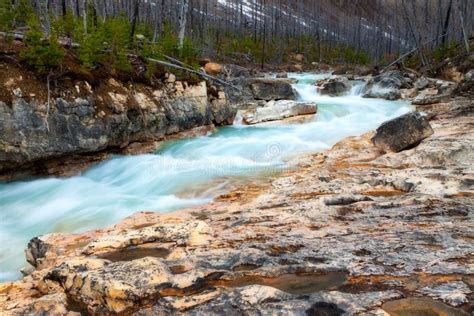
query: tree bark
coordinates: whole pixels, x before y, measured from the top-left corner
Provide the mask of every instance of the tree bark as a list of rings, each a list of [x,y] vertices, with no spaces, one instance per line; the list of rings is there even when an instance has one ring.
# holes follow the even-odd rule
[[[186,29],[187,15],[189,4],[189,0],[182,0],[181,5],[179,17],[179,34],[178,38],[179,42],[179,47],[182,48],[184,44],[185,34]]]

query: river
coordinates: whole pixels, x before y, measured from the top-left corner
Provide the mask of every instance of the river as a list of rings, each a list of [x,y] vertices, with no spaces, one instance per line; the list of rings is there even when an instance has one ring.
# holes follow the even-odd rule
[[[329,148],[344,137],[362,134],[377,127],[382,122],[410,111],[409,103],[362,98],[360,94],[362,82],[354,82],[352,92],[342,97],[320,96],[313,83],[329,74],[289,74],[298,81],[294,86],[301,101],[315,101],[318,105],[318,113],[312,120],[302,124],[275,124],[249,127],[238,124],[220,129],[215,133],[201,137],[168,142],[155,153],[135,156],[118,156],[97,165],[77,176],[66,178],[38,178],[0,184],[0,282],[20,278],[20,268],[26,264],[23,250],[32,237],[54,232],[80,232],[113,224],[136,212],[144,210],[162,212],[167,212],[208,202],[234,182],[255,177],[261,177],[286,169],[286,160],[301,153],[321,151]]]

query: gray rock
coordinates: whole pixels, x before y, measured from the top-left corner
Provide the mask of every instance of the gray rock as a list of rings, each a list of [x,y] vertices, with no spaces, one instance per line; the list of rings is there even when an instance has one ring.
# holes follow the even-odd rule
[[[454,282],[445,283],[437,286],[431,287],[425,287],[420,290],[420,293],[435,298],[440,299],[452,306],[456,307],[468,302],[468,295],[472,293],[469,287],[464,282],[460,281],[452,281]]]
[[[439,103],[448,102],[451,98],[449,94],[442,94],[438,95],[430,95],[426,96],[420,95],[415,98],[412,102],[412,104],[417,105],[424,105],[435,104]]]
[[[387,151],[398,152],[417,144],[434,133],[427,119],[418,112],[412,112],[383,123],[376,131],[376,135],[372,139],[372,141],[376,147],[383,151]]]
[[[296,116],[305,115],[315,114],[317,111],[317,105],[314,103],[300,103],[293,101],[280,100],[282,101],[270,102],[268,103],[272,103],[266,106],[248,110],[242,114],[243,122],[250,125],[255,124],[271,121],[281,120],[287,118]]]
[[[381,98],[389,100],[395,100],[401,98],[401,94],[400,89],[405,88],[411,88],[411,81],[409,78],[405,78],[399,71],[390,71],[392,72],[387,72],[373,78],[369,81],[364,89],[363,93],[363,97],[370,98]]]
[[[264,78],[260,79],[252,79],[248,82],[252,93],[255,99],[268,101],[273,100],[294,100],[296,97],[295,91],[293,89],[289,81],[285,79],[269,79]]]
[[[276,78],[288,78],[288,73],[278,73],[277,75],[276,73]]]
[[[351,87],[349,83],[347,78],[343,77],[335,77],[337,78],[333,78],[326,80],[321,81],[323,82],[318,83],[318,90],[321,94],[326,95],[337,96],[345,93],[349,91],[350,91]]]
[[[187,87],[179,92],[164,90],[156,94],[131,91],[123,87],[121,93],[113,94],[110,100],[103,100],[110,111],[102,112],[95,107],[95,95],[68,101],[64,98],[59,98],[51,104],[49,112],[46,111],[46,105],[26,102],[22,97],[14,99],[11,107],[0,102],[0,174],[15,173],[21,168],[25,170],[37,169],[42,170],[41,164],[52,159],[81,154],[91,154],[110,149],[122,148],[133,142],[143,142],[152,139],[160,139],[164,136],[215,123],[220,125],[232,123],[237,110],[224,98],[210,104],[205,83]],[[129,102],[135,97],[137,105]]]
[[[422,90],[426,88],[430,83],[430,81],[425,77],[421,77],[415,81],[414,86],[417,90]]]

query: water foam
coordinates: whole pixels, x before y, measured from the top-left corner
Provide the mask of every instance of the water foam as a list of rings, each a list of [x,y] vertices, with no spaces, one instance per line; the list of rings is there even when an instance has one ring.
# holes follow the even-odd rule
[[[226,127],[211,135],[167,143],[157,154],[117,157],[99,164],[78,176],[60,179],[56,178],[39,179],[0,184],[0,241],[2,245],[0,256],[0,280],[17,279],[19,269],[25,264],[23,250],[29,239],[35,236],[53,232],[79,232],[112,224],[136,212],[145,210],[163,212],[180,209],[208,202],[230,182],[237,177],[250,177],[279,171],[285,168],[285,161],[292,156],[302,153],[324,150],[346,136],[359,135],[378,126],[383,121],[410,111],[406,103],[372,99],[363,99],[354,88],[350,94],[342,97],[319,96],[314,83],[330,74],[293,74],[288,76],[299,81],[294,86],[301,101],[315,101],[318,105],[318,113],[312,121],[300,125],[244,126]]]

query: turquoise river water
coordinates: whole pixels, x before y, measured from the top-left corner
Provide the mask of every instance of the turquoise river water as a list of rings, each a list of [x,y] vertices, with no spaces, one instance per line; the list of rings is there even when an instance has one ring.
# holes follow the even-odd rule
[[[327,149],[344,137],[361,134],[375,128],[384,121],[410,111],[408,103],[363,98],[359,95],[363,84],[354,81],[351,93],[341,97],[320,96],[313,83],[329,74],[289,74],[298,81],[294,86],[301,101],[315,101],[318,105],[318,114],[311,121],[301,124],[286,124],[254,126],[250,127],[238,124],[220,129],[215,133],[201,137],[170,142],[155,153],[135,156],[118,156],[94,166],[80,175],[68,178],[37,178],[24,181],[0,183],[0,282],[20,278],[20,268],[25,265],[24,248],[32,237],[54,232],[80,232],[113,224],[136,212],[144,210],[166,212],[207,203],[234,181],[263,175],[284,169],[288,158],[306,152],[314,152]]]

